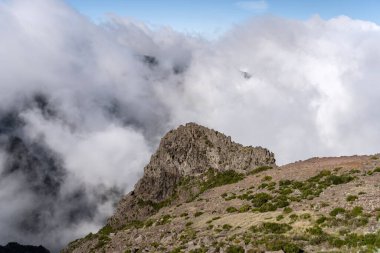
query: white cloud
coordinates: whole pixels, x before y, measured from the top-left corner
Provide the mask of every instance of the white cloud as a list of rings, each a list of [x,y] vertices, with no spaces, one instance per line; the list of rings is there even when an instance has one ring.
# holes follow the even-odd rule
[[[46,146],[59,156],[68,175],[63,184],[56,202],[51,203],[55,212],[52,219],[46,220],[47,230],[26,236],[13,224],[22,217],[22,211],[33,208],[44,199],[30,192],[25,181],[15,176],[0,179],[0,206],[8,208],[0,213],[0,226],[7,228],[0,232],[0,244],[10,240],[22,239],[26,242],[59,247],[78,236],[97,229],[112,210],[110,201],[98,203],[99,194],[115,186],[127,192],[136,181],[163,133],[179,124],[194,121],[224,132],[243,144],[264,146],[274,151],[280,164],[316,156],[379,153],[380,131],[379,105],[380,31],[376,24],[340,17],[327,21],[316,17],[307,21],[293,21],[276,18],[257,19],[235,27],[217,41],[209,42],[177,33],[167,28],[153,30],[115,16],[108,24],[95,25],[59,1],[45,0],[28,1],[16,0],[0,5],[0,114],[0,120],[8,111],[16,111],[26,124],[18,132],[26,141]],[[63,222],[68,215],[65,196],[75,188],[85,189],[83,199],[94,205],[91,220],[83,219],[75,224]],[[48,117],[30,102],[37,92],[46,95],[55,114]],[[0,164],[3,172],[7,165],[6,134],[0,133]],[[144,63],[144,55],[156,57],[157,65]],[[246,71],[252,77],[245,79],[240,70]]]
[[[263,11],[267,10],[269,6],[268,5],[267,1],[263,0],[259,0],[261,1],[240,1],[236,3],[236,7],[237,6],[242,9],[252,11]]]

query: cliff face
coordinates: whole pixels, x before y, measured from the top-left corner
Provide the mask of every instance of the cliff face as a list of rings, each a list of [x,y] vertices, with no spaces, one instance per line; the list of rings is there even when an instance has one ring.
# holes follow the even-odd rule
[[[121,200],[114,215],[109,220],[109,224],[113,227],[119,227],[131,221],[144,219],[153,213],[157,210],[157,205],[162,205],[169,200],[178,203],[187,201],[191,194],[187,191],[182,192],[178,191],[178,185],[183,178],[190,177],[195,177],[204,175],[207,171],[212,170],[216,172],[230,171],[245,174],[260,166],[275,166],[275,161],[274,154],[265,148],[259,147],[246,147],[240,144],[233,142],[230,138],[219,132],[193,123],[189,123],[169,132],[162,139],[158,149],[151,159],[149,163],[144,169],[144,174],[140,181],[136,184],[135,189]],[[191,193],[196,193],[200,191],[196,188],[190,189]]]

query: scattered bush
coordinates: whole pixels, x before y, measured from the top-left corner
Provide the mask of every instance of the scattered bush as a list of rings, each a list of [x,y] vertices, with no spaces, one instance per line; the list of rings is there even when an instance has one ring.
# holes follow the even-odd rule
[[[252,170],[249,174],[251,175],[258,174],[258,173],[272,169],[272,167],[268,166],[260,166],[262,167],[258,167]]]
[[[168,223],[170,223],[171,220],[171,216],[169,215],[165,215],[163,216],[157,221],[156,225],[164,225]]]
[[[152,226],[154,224],[155,220],[151,219],[149,219],[145,222],[145,226],[148,227]]]
[[[245,251],[243,247],[241,246],[236,245],[232,245],[228,247],[226,251],[226,253],[244,253]]]
[[[109,225],[107,225],[105,226],[98,231],[99,236],[100,235],[104,235],[108,236],[109,234],[114,232],[113,228]]]
[[[195,217],[201,216],[203,213],[204,212],[199,211],[195,213],[194,216]]]
[[[207,173],[207,180],[201,183],[200,191],[203,192],[209,189],[220,186],[228,184],[232,184],[244,179],[244,175],[233,170],[229,170],[221,172],[216,171],[213,169],[209,169]]]
[[[345,209],[340,207],[338,207],[334,209],[329,213],[331,215],[329,216],[334,216],[334,217],[338,215],[339,214],[343,214],[345,213]]]
[[[358,198],[358,196],[354,195],[349,195],[346,197],[346,201],[351,202],[353,202],[357,200]]]
[[[351,215],[355,217],[359,216],[363,214],[363,207],[359,206],[354,207],[351,211]]]
[[[277,221],[279,221],[285,218],[284,217],[283,215],[278,215],[276,218]]]
[[[186,211],[184,214],[183,212],[180,216],[180,217],[184,217],[188,216],[188,213]]]
[[[330,182],[334,185],[344,184],[349,182],[353,180],[354,178],[354,177],[347,175],[339,175],[341,176],[335,175],[330,175],[327,179],[327,180],[325,181]]]
[[[252,203],[254,207],[260,207],[271,200],[273,198],[270,194],[266,193],[258,193],[254,195],[253,196]]]
[[[227,210],[226,211],[229,213],[237,212],[237,209],[234,207],[229,207],[225,209]]]
[[[317,219],[316,222],[317,224],[321,224],[325,222],[327,219],[326,217],[322,215],[322,216]]]
[[[233,227],[232,226],[228,224],[225,224],[221,227],[225,230],[229,230]]]
[[[271,181],[272,179],[272,177],[270,176],[264,176],[262,179],[262,181]]]
[[[247,212],[249,211],[251,207],[248,205],[244,205],[240,207],[239,210],[240,213]]]
[[[291,222],[295,222],[298,218],[298,215],[296,214],[292,214],[288,217],[293,221]]]
[[[306,229],[306,232],[312,235],[323,235],[324,233],[322,229],[322,228],[317,225],[314,226]]]
[[[293,228],[289,225],[284,223],[282,223],[264,222],[261,227],[263,229],[264,233],[268,233],[281,234],[285,233],[291,230]]]

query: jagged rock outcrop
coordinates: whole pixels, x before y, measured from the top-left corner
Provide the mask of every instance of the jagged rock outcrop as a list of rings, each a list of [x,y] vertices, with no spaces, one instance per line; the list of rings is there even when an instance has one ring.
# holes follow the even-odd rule
[[[109,219],[108,223],[113,227],[119,227],[131,221],[144,219],[156,211],[155,206],[173,197],[180,180],[186,177],[194,177],[199,176],[211,169],[219,172],[231,170],[241,173],[247,173],[259,166],[275,166],[275,161],[274,154],[265,148],[259,147],[244,146],[234,142],[230,138],[219,132],[193,123],[189,123],[169,132],[162,138],[158,149],[155,154],[151,157],[150,163],[144,168],[144,175],[136,185],[134,190],[120,201],[115,214]],[[186,197],[180,196],[176,196],[177,202],[185,201]]]

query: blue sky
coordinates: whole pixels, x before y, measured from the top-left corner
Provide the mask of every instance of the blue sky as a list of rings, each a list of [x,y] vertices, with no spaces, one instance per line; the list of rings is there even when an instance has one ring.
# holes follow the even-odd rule
[[[356,0],[264,0],[250,1],[228,0],[65,0],[72,6],[80,12],[88,16],[96,22],[100,22],[104,20],[108,12],[146,22],[151,25],[165,25],[170,26],[177,30],[192,33],[199,33],[211,37],[217,36],[233,25],[254,16],[261,15],[272,15],[296,19],[307,19],[314,15],[319,15],[323,18],[328,19],[336,16],[343,15],[356,19],[368,20],[380,24],[380,1],[374,0],[368,0],[364,1]]]

